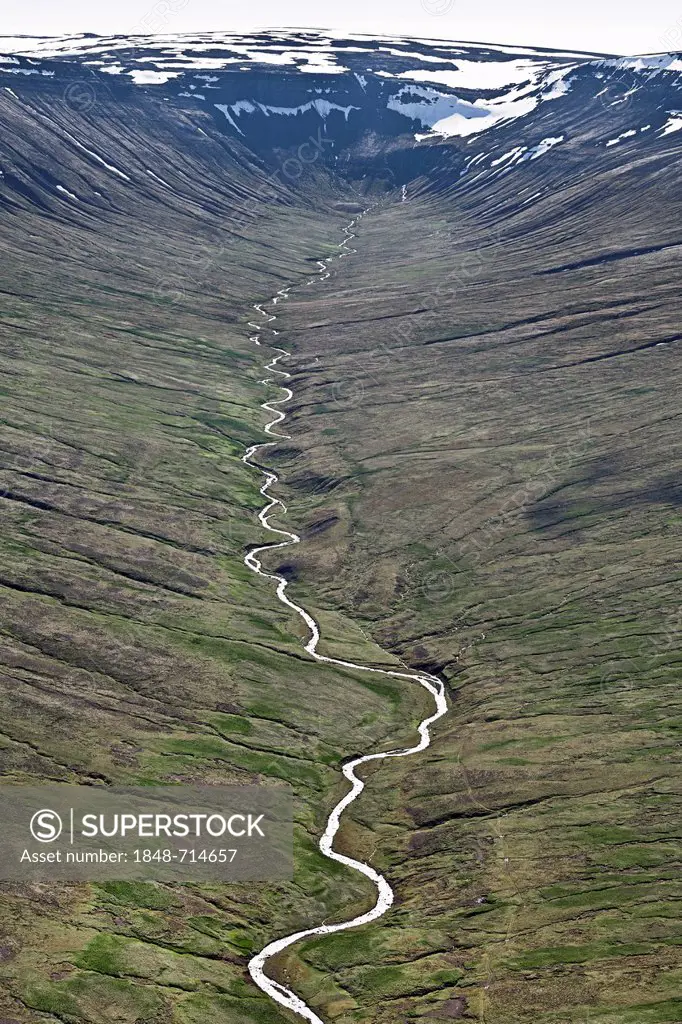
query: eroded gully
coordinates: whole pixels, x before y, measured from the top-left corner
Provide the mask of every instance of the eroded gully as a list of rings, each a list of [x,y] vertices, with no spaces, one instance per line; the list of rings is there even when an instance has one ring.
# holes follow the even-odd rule
[[[321,655],[316,651],[321,638],[318,623],[306,609],[292,600],[287,593],[288,582],[280,575],[264,570],[259,554],[300,543],[298,534],[271,525],[270,519],[276,510],[280,515],[287,512],[286,504],[269,492],[278,481],[278,475],[254,462],[254,456],[291,437],[274,429],[286,419],[286,413],[278,407],[290,401],[293,396],[291,388],[281,384],[282,398],[262,403],[262,408],[274,416],[263,431],[276,440],[250,446],[241,460],[263,473],[265,478],[260,490],[266,502],[258,517],[264,528],[281,539],[255,548],[246,555],[244,562],[253,572],[275,583],[277,598],[305,621],[310,637],[304,646],[307,653],[318,662],[399,679],[411,680],[425,688],[434,697],[436,711],[417,726],[419,741],[412,747],[367,754],[345,764],[341,771],[352,787],[332,810],[319,843],[320,851],[327,857],[365,875],[377,888],[377,900],[371,910],[347,921],[335,924],[324,924],[293,933],[270,943],[249,961],[249,972],[255,984],[278,1004],[292,1011],[311,1024],[324,1024],[321,1018],[294,992],[268,976],[265,969],[267,962],[284,950],[305,938],[327,935],[363,926],[381,917],[393,903],[394,893],[386,878],[368,864],[337,852],[333,846],[343,812],[358,798],[365,784],[355,773],[359,767],[372,761],[409,756],[424,750],[430,745],[430,726],[447,712],[447,704],[444,685],[438,678],[426,674],[376,668]],[[345,239],[339,244],[339,255],[320,262],[320,281],[329,277],[329,264],[333,259],[351,255],[350,242],[355,236],[353,230],[362,214],[344,229]],[[266,313],[263,302],[254,307],[265,320],[261,324],[249,323],[258,333],[251,338],[260,347],[262,330],[277,319],[274,313]],[[264,368],[286,381],[291,375],[276,365],[291,353],[273,345],[276,355]],[[290,288],[284,288],[269,302],[274,307],[289,295]],[[275,378],[267,378],[262,383],[272,385]]]

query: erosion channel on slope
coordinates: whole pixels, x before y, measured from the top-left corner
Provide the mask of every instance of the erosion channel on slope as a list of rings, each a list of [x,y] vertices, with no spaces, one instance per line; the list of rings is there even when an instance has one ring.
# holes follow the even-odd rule
[[[288,584],[283,576],[265,571],[258,556],[262,552],[300,543],[298,534],[271,526],[269,520],[275,509],[285,514],[287,509],[284,503],[269,492],[279,479],[273,471],[263,468],[254,458],[257,454],[290,437],[273,429],[284,421],[286,413],[277,407],[290,401],[293,396],[291,389],[282,385],[283,397],[261,404],[275,416],[264,428],[264,432],[277,440],[250,446],[241,460],[264,473],[265,479],[260,491],[267,501],[258,517],[264,528],[283,539],[252,549],[243,561],[255,573],[275,582],[278,599],[303,619],[310,633],[305,649],[316,661],[397,678],[413,680],[428,690],[434,697],[436,711],[418,725],[419,742],[412,747],[364,755],[346,763],[341,771],[352,787],[332,810],[319,844],[320,851],[327,857],[362,873],[377,886],[377,901],[371,910],[346,922],[329,925],[325,924],[291,934],[270,943],[249,962],[249,970],[252,978],[259,988],[280,1005],[286,1007],[313,1024],[324,1024],[305,1002],[289,989],[270,978],[264,970],[268,960],[293,944],[305,938],[339,932],[365,925],[382,916],[393,903],[394,893],[386,878],[368,864],[338,853],[333,846],[343,812],[362,792],[365,783],[356,775],[356,769],[365,763],[386,758],[404,757],[425,750],[430,744],[430,726],[447,712],[444,684],[438,678],[426,674],[385,670],[324,656],[317,652],[320,636],[319,626],[310,613],[290,599],[286,592]],[[286,350],[273,346],[277,354],[264,368],[287,380],[291,375],[276,366],[283,358],[290,355]],[[354,238],[353,229],[362,214],[344,228],[345,238],[339,245],[340,252],[338,258],[350,255],[349,243]],[[265,319],[263,324],[249,323],[259,332],[251,338],[259,346],[262,328],[276,319],[275,314],[267,314],[260,303],[254,307]],[[319,261],[321,281],[329,276],[328,264],[334,257],[330,257],[325,261]],[[271,301],[273,307],[287,297],[290,289],[284,287]],[[273,377],[262,381],[267,386],[273,384]]]

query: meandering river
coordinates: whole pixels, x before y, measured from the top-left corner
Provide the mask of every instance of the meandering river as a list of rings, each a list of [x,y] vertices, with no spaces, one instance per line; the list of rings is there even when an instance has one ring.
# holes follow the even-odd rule
[[[408,756],[424,750],[430,745],[430,727],[447,712],[444,684],[434,676],[406,671],[386,670],[329,657],[319,654],[320,630],[317,622],[306,609],[292,600],[287,593],[288,582],[282,577],[263,568],[259,556],[262,552],[301,543],[296,533],[271,525],[270,519],[277,510],[279,517],[287,512],[285,504],[270,493],[279,478],[272,470],[264,469],[254,460],[256,455],[291,437],[274,429],[286,419],[286,413],[278,407],[290,401],[294,394],[286,384],[281,384],[281,398],[262,403],[262,408],[274,416],[263,429],[266,434],[276,439],[249,447],[241,460],[265,475],[260,491],[266,502],[258,517],[263,527],[279,539],[250,551],[243,560],[251,570],[274,583],[279,600],[303,619],[310,633],[304,649],[316,661],[390,677],[410,680],[425,688],[434,698],[435,712],[420,723],[417,729],[419,740],[411,747],[363,755],[344,765],[342,771],[351,788],[332,810],[319,843],[320,850],[327,857],[363,874],[371,880],[377,889],[377,901],[370,911],[344,922],[315,926],[272,941],[249,962],[250,975],[258,987],[280,1005],[289,1009],[311,1024],[324,1024],[321,1018],[296,994],[267,975],[265,967],[271,958],[302,939],[349,930],[370,923],[383,915],[393,903],[394,893],[386,878],[368,864],[337,852],[334,848],[334,840],[339,828],[342,814],[357,798],[364,788],[364,782],[355,774],[358,767],[371,761]],[[320,262],[320,281],[330,276],[329,264],[333,259],[351,255],[350,243],[355,236],[353,230],[361,215],[344,228],[345,238],[339,246],[339,255]],[[266,312],[261,303],[254,307],[265,320],[250,324],[257,332],[251,339],[260,347],[264,329],[270,329],[276,338],[278,332],[269,326],[277,319],[275,314]],[[284,381],[292,376],[276,364],[291,354],[273,344],[275,355],[264,368]],[[269,302],[274,308],[289,295],[290,288],[284,288]],[[270,386],[275,379],[271,377],[261,382]]]

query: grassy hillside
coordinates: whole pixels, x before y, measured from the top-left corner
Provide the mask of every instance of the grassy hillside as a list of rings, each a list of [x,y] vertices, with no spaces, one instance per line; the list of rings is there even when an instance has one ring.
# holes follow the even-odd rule
[[[680,578],[676,555],[680,544],[679,313],[677,228],[670,209],[656,201],[681,151],[673,136],[669,146],[593,179],[584,177],[578,144],[566,159],[475,182],[414,189],[406,201],[378,206],[361,224],[355,257],[339,265],[323,296],[300,294],[287,306],[285,342],[295,349],[295,446],[277,459],[304,543],[294,556],[302,593],[324,593],[329,607],[341,606],[384,646],[412,663],[445,673],[454,705],[421,762],[382,764],[358,813],[365,822],[383,816],[377,862],[397,885],[398,906],[365,936],[308,943],[305,957],[315,970],[334,973],[342,1021],[464,1017],[489,1022],[678,1021],[680,987]]]
[[[0,579],[3,720],[0,729],[0,766],[7,781],[53,780],[92,785],[195,781],[291,783],[296,794],[296,879],[276,886],[0,886],[2,917],[0,1016],[16,1021],[276,1021],[280,1016],[246,979],[247,956],[279,932],[372,899],[371,888],[318,856],[315,839],[340,788],[338,764],[349,753],[410,736],[422,712],[421,698],[397,682],[378,685],[360,675],[317,666],[301,653],[301,625],[243,565],[244,548],[265,536],[257,525],[260,477],[239,461],[246,445],[260,439],[265,392],[258,350],[248,339],[251,304],[308,277],[316,259],[335,250],[346,215],[335,210],[340,196],[319,171],[313,201],[235,146],[201,123],[184,125],[144,95],[124,112],[114,104],[81,114],[45,94],[1,94],[3,291],[0,352],[3,398],[0,422],[2,529]],[[370,660],[387,659],[342,615],[329,615],[324,626],[348,652]],[[177,144],[180,130],[187,132],[187,153]]]
[[[245,546],[260,541],[258,477],[239,460],[264,423],[262,369],[247,328],[252,304],[294,284],[278,325],[293,356],[292,440],[273,453],[292,524],[305,538],[297,550],[270,556],[323,626],[324,650],[376,665],[402,661],[443,673],[453,706],[424,756],[367,767],[368,788],[344,824],[338,847],[377,865],[396,887],[397,903],[383,920],[360,932],[307,943],[281,959],[276,970],[326,1018],[341,1024],[465,1018],[493,1024],[663,1024],[681,1019],[679,942],[679,523],[677,194],[670,186],[680,154],[675,135],[631,162],[608,150],[590,177],[578,128],[559,158],[462,180],[445,146],[432,178],[379,194],[314,162],[297,182],[218,132],[212,119],[140,91],[84,110],[56,90],[26,82],[0,94],[3,293],[0,306],[2,554],[0,576],[3,710],[0,769],[11,782],[45,779],[86,784],[260,780],[292,783],[296,794],[296,878],[278,886],[1,885],[0,1013],[7,1021],[106,1024],[275,1024],[286,1019],[247,979],[248,954],[279,934],[355,914],[374,900],[371,887],[316,854],[316,841],[341,788],[338,764],[348,755],[407,743],[430,705],[419,689],[314,664],[301,654],[301,625],[242,564]],[[338,262],[323,285],[306,286],[318,260],[332,254],[362,190],[371,194],[352,257]]]

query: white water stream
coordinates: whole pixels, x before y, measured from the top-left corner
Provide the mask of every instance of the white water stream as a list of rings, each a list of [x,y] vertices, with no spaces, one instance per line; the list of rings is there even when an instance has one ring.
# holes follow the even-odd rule
[[[394,893],[386,878],[368,864],[343,855],[334,850],[333,845],[343,812],[355,801],[364,788],[364,782],[355,774],[358,767],[369,762],[386,758],[406,757],[424,750],[430,745],[430,726],[446,713],[447,705],[444,684],[434,676],[406,671],[386,670],[324,656],[317,652],[320,636],[319,626],[310,613],[290,599],[286,593],[288,584],[282,576],[264,570],[258,556],[263,551],[286,547],[301,542],[297,534],[271,526],[269,519],[276,508],[282,515],[288,511],[284,503],[271,495],[270,489],[278,480],[278,475],[253,461],[255,455],[291,437],[272,429],[284,421],[287,414],[277,407],[291,400],[293,393],[289,387],[281,384],[282,397],[261,405],[275,417],[264,427],[264,432],[278,440],[250,446],[241,460],[264,473],[265,479],[259,491],[267,501],[258,517],[264,528],[283,539],[254,549],[244,558],[245,564],[257,574],[275,582],[278,599],[303,619],[311,633],[304,650],[316,661],[395,678],[413,680],[433,695],[436,711],[418,725],[419,741],[412,747],[361,756],[343,766],[342,771],[351,788],[332,810],[318,847],[325,856],[363,874],[373,882],[377,889],[377,901],[370,911],[347,921],[329,925],[325,924],[303,930],[271,942],[249,962],[249,972],[256,985],[280,1005],[289,1009],[311,1024],[324,1024],[320,1017],[296,994],[267,975],[264,969],[269,959],[300,940],[318,935],[326,935],[362,926],[382,916],[393,903]],[[283,357],[290,355],[287,351],[273,346],[276,355],[264,368],[286,380],[292,375],[276,367]],[[275,315],[266,313],[261,303],[253,307],[267,320],[262,324],[248,324],[259,332],[250,339],[261,346],[260,335],[264,327],[276,319]],[[359,217],[344,229],[346,237],[340,245],[339,257],[351,255],[350,242],[355,236],[352,231]],[[320,262],[320,281],[330,277],[328,266],[334,256]],[[274,306],[288,296],[289,288],[283,288],[271,301]],[[261,382],[267,385],[273,383],[273,377]]]

